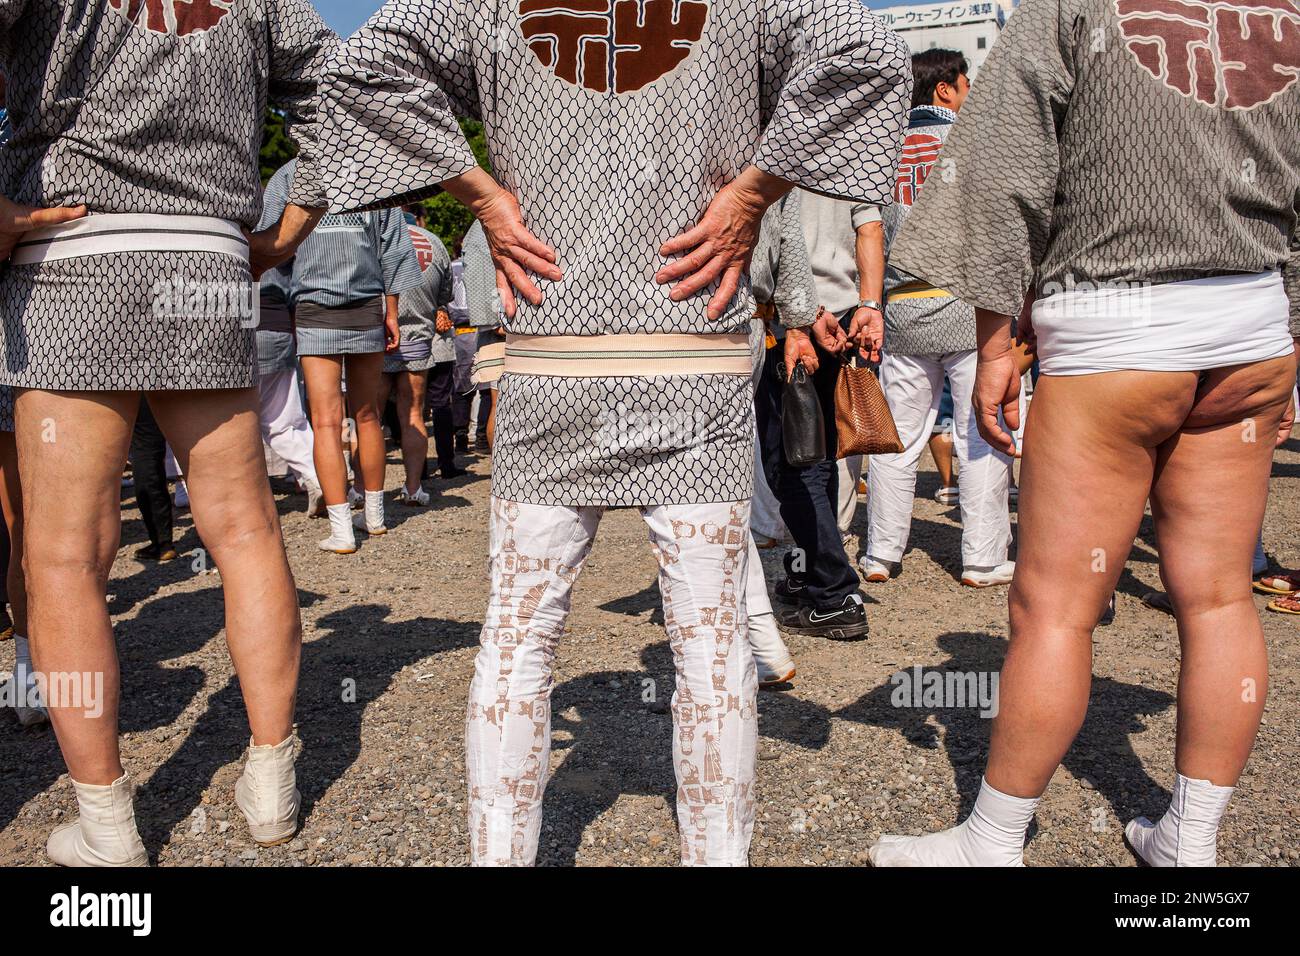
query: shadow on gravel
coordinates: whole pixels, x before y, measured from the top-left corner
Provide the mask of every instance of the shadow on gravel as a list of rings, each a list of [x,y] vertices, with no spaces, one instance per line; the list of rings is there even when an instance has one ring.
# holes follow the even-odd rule
[[[428,618],[388,623],[390,607],[366,603],[329,613],[316,621],[316,637],[303,645],[297,716],[302,753],[298,761],[298,785],[302,793],[304,821],[323,794],[356,761],[361,749],[361,726],[366,707],[387,689],[395,675],[406,666],[434,654],[476,645],[480,628],[476,624]],[[248,742],[248,726],[238,682],[234,677],[214,693],[179,748],[137,793],[138,818],[146,846],[155,856],[175,828],[200,805],[203,792],[221,768],[239,761]],[[237,827],[243,824],[233,802],[233,785],[218,795],[213,802],[227,811]],[[168,620],[177,620],[174,609],[165,611]],[[320,597],[304,594],[304,605]]]
[[[552,696],[553,751],[566,756],[547,785],[538,865],[574,866],[583,836],[593,822],[612,807],[623,794],[662,796],[675,820],[676,780],[672,764],[671,698],[675,685],[675,670],[668,641],[647,646],[641,653],[643,669],[589,673],[556,686]],[[816,751],[825,746],[831,731],[828,711],[787,694],[761,693],[759,698],[760,736],[778,738]],[[653,690],[653,702],[644,700],[647,690]]]
[[[981,715],[980,701],[967,699],[966,706],[954,706],[960,698],[932,699],[923,694],[926,685],[944,686],[952,674],[954,688],[959,676],[1000,673],[1008,643],[1003,638],[981,632],[956,632],[940,635],[936,644],[950,655],[941,665],[921,667],[922,683],[916,687],[914,668],[905,668],[833,717],[900,732],[910,744],[930,752],[942,749],[952,767],[961,799],[957,821],[969,813],[977,796],[988,755],[988,744],[992,721]],[[1162,691],[1105,678],[1094,678],[1085,724],[1062,763],[1068,772],[1104,797],[1121,821],[1168,804],[1169,793],[1152,779],[1131,746],[1131,735],[1145,730],[1144,718],[1162,712],[1174,704],[1174,697]]]
[[[546,789],[538,858],[538,865],[574,866],[582,837],[592,822],[608,810],[624,794],[662,796],[671,808],[675,806],[676,784],[672,763],[671,717],[668,706],[674,687],[674,665],[667,640],[648,646],[641,653],[643,669],[588,673],[556,686],[552,695],[552,750],[566,754]],[[648,687],[652,687],[654,700],[648,704],[643,699]]]

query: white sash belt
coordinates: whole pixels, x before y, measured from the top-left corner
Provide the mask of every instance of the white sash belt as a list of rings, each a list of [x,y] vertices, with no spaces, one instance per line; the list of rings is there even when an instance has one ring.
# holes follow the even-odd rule
[[[55,261],[131,252],[204,252],[233,256],[247,263],[249,256],[249,247],[238,223],[209,217],[142,214],[98,214],[68,223],[33,230],[25,234],[15,248],[10,261],[14,265],[29,265]]]
[[[474,385],[481,386],[495,386],[504,371],[506,343],[502,341],[482,346],[478,349],[473,363],[471,380]]]
[[[753,370],[749,333],[723,334],[668,333],[664,334],[620,334],[585,336],[508,335],[505,345],[504,373],[568,377],[652,377],[721,374],[752,376]]]

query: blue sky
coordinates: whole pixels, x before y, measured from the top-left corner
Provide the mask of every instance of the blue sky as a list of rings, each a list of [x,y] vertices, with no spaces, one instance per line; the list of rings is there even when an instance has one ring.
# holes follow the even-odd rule
[[[376,10],[382,5],[382,0],[312,0],[332,28],[342,35],[347,36],[353,32]],[[908,3],[910,0],[868,0],[868,6],[875,8]]]

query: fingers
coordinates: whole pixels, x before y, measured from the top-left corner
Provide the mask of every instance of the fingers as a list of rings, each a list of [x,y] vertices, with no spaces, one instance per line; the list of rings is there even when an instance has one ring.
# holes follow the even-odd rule
[[[515,241],[527,253],[547,263],[554,264],[558,263],[558,256],[555,250],[535,237],[521,222],[514,236]],[[560,277],[559,268],[555,268],[553,278],[558,281]],[[545,274],[539,269],[534,269],[541,274]]]
[[[513,260],[505,259],[498,264],[498,268],[503,272],[510,285],[527,301],[534,306],[540,305],[543,299],[542,293],[538,286],[531,280],[526,272]]]
[[[707,311],[708,318],[715,321],[722,318],[728,306],[738,291],[742,269],[739,263],[733,263],[724,274],[720,286],[710,301]]]
[[[57,207],[44,209],[24,206],[14,206],[13,231],[24,232],[34,229],[72,221],[85,217],[88,211],[85,205],[73,207]]]
[[[517,305],[512,286],[499,266],[496,271],[496,285],[505,315],[509,318],[514,318],[517,312]]]
[[[656,281],[662,284],[676,280],[688,275],[704,267],[715,255],[715,244],[711,241],[706,241],[690,254],[661,268],[656,275]]]
[[[670,298],[674,301],[682,301],[694,295],[717,280],[728,266],[728,261],[720,257],[715,257],[699,270],[688,276],[671,289]]]
[[[529,249],[519,248],[514,251],[513,257],[523,268],[552,281],[559,281],[562,277],[561,270],[552,262],[542,257]]]
[[[980,434],[991,447],[1009,457],[1016,457],[1016,450],[1013,438],[1002,428],[996,407],[990,410],[977,409],[977,427]]]
[[[710,237],[710,231],[702,221],[700,224],[685,232],[671,239],[661,246],[660,253],[661,257],[670,257],[694,248]]]
[[[820,361],[815,349],[809,343],[802,345],[800,359],[809,374],[815,374],[818,370],[820,366]]]

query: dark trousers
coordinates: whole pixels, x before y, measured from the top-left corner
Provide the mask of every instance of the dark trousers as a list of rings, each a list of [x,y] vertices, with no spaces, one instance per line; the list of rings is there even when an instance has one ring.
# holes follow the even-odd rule
[[[453,384],[455,362],[448,361],[435,364],[430,369],[427,391],[432,423],[432,435],[439,467],[444,474],[456,467],[454,439],[455,427],[454,421]]]
[[[151,411],[147,400],[142,397],[130,445],[129,456],[133,474],[136,499],[151,543],[165,548],[173,544],[173,514],[166,473],[166,440]]]
[[[480,388],[477,393],[479,397],[479,410],[476,425],[476,442],[482,445],[488,444],[488,430],[490,414],[492,409],[492,390],[488,388]]]
[[[838,469],[834,454],[837,444],[834,410],[834,392],[841,360],[818,349],[821,367],[812,378],[821,402],[829,457],[821,463],[800,469],[789,465],[785,457],[782,430],[782,380],[780,370],[784,350],[779,346],[768,350],[761,379],[756,392],[756,413],[763,472],[780,506],[781,515],[797,547],[785,557],[786,575],[806,587],[809,600],[822,612],[840,608],[849,596],[860,590],[860,579],[846,552],[838,524]]]

